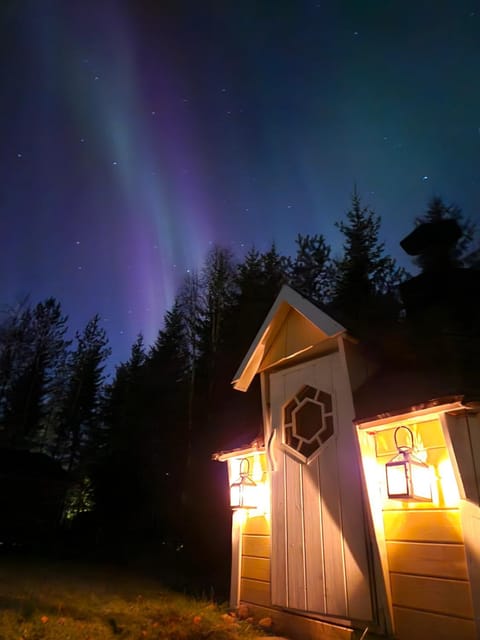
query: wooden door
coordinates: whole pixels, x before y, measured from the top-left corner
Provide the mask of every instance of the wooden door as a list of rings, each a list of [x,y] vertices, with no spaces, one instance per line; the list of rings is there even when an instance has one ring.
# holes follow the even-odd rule
[[[272,604],[287,608],[346,619],[372,621],[371,583],[357,449],[352,425],[353,411],[350,388],[338,354],[334,353],[310,363],[272,374],[270,379],[273,439],[271,453],[276,466],[272,474]],[[320,403],[326,425],[316,447],[313,429],[306,429],[307,444],[296,452],[289,448],[289,424],[295,422],[291,414],[302,409],[309,392],[313,402]],[[308,413],[315,415],[314,408]]]

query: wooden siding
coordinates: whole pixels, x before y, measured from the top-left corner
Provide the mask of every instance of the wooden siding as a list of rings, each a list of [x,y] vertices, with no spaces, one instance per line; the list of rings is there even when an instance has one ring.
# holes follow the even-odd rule
[[[427,462],[433,468],[437,486],[433,487],[433,501],[429,503],[404,502],[385,499],[383,509],[384,532],[390,576],[390,585],[396,635],[401,640],[418,640],[426,638],[455,638],[459,640],[473,640],[476,635],[461,516],[458,496],[442,487],[442,465],[448,464],[448,454],[441,424],[438,419],[430,420],[409,425],[415,436],[415,440]],[[384,465],[396,452],[393,440],[394,427],[390,425],[374,435],[379,473],[384,486]]]
[[[409,640],[472,640],[477,638],[474,621],[456,617],[451,617],[434,613],[421,611],[409,608],[405,608],[394,606],[394,612],[397,637],[401,639],[405,638]]]
[[[243,527],[240,590],[240,601],[265,606],[271,605],[270,570],[270,556],[271,552],[270,535],[270,524],[268,519],[264,516],[247,517]]]
[[[300,614],[297,612],[289,612],[285,610],[274,609],[266,606],[252,605],[248,607],[252,614],[258,620],[263,618],[270,617],[274,620],[274,628],[276,633],[292,639],[301,640],[359,640],[361,637],[361,632],[356,631],[341,624],[337,624],[331,621],[327,622]],[[369,632],[364,640],[380,640],[379,636],[373,635]],[[279,635],[274,637],[279,640]]]
[[[358,458],[352,430],[353,408],[348,378],[342,367],[339,353],[333,353],[311,362],[272,374],[270,378],[272,425],[276,433],[273,450],[275,469],[272,474],[272,604],[286,608],[348,619],[369,621],[373,618],[365,525],[363,515],[359,471],[356,464]],[[282,406],[306,384],[325,391],[334,397],[335,433],[323,446],[318,456],[305,465],[287,453],[281,444]]]
[[[465,543],[465,550],[472,594],[473,605],[475,616],[480,626],[480,555],[479,551],[480,537],[480,414],[467,411],[456,411],[451,414],[444,414],[443,421],[446,437],[451,449],[454,453],[456,463],[454,469],[459,484],[460,494],[464,499],[461,503],[461,517]]]
[[[270,583],[265,581],[248,579],[242,577],[240,589],[241,595],[241,601],[265,606],[269,605],[271,600],[270,589]]]
[[[450,580],[442,578],[437,578],[391,573],[392,600],[399,606],[434,612],[446,615],[468,618],[472,618],[473,614],[468,582],[462,582],[458,580]]]
[[[243,555],[264,558],[270,558],[270,551],[271,543],[269,535],[250,535],[243,534]]]
[[[461,580],[468,580],[468,575],[464,548],[463,544],[444,544],[389,541],[387,545],[387,554],[390,571],[398,573],[403,572],[407,574],[449,578],[455,578]]]
[[[386,540],[418,542],[453,543],[463,543],[463,538],[458,509],[444,510],[421,510],[408,511],[388,511],[384,512],[385,535]]]

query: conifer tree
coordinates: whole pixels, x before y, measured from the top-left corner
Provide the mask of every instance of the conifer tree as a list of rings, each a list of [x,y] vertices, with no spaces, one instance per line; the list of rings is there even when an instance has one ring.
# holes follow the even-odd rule
[[[289,259],[278,253],[275,244],[272,244],[268,251],[262,253],[253,247],[249,250],[244,259],[238,266],[235,280],[236,286],[236,303],[232,308],[228,322],[228,331],[232,336],[232,354],[237,364],[253,339],[265,316],[273,303],[281,288],[288,280]]]
[[[220,346],[224,327],[225,318],[233,304],[235,300],[235,266],[231,251],[215,245],[208,254],[201,274],[202,296],[202,354],[209,364],[209,371],[213,371],[218,350]]]
[[[69,375],[65,396],[61,410],[61,422],[57,433],[56,454],[63,462],[69,471],[77,466],[88,449],[92,450],[99,442],[101,406],[103,393],[104,373],[105,362],[111,352],[105,330],[100,325],[100,317],[96,314],[86,325],[82,333],[76,332],[76,349],[71,353],[68,368]]]
[[[313,236],[299,234],[296,239],[297,251],[296,255],[289,267],[289,281],[292,288],[315,304],[324,305],[329,301],[332,275],[330,256],[331,249],[327,244],[323,235],[314,234]]]
[[[4,425],[4,434],[11,444],[24,446],[39,445],[41,437],[45,437],[48,427],[50,414],[54,409],[53,404],[69,342],[65,338],[67,317],[63,316],[59,302],[51,297],[32,308],[28,307],[18,316],[10,318],[9,325],[4,327],[1,351],[2,357],[2,417]]]
[[[143,337],[140,333],[132,346],[129,359],[117,366],[112,383],[106,387],[103,415],[103,421],[106,427],[107,445],[98,452],[93,463],[90,467],[94,481],[96,515],[104,532],[110,536],[115,534],[117,540],[125,541],[131,533],[132,527],[144,525],[140,520],[140,505],[143,505],[145,493],[142,485],[142,460],[139,454],[146,429],[146,423],[149,416],[145,404],[145,395],[144,390],[146,357]]]
[[[472,248],[476,232],[476,225],[469,219],[464,217],[462,210],[457,205],[453,204],[447,205],[440,196],[434,196],[429,202],[426,212],[422,215],[417,217],[415,221],[417,225],[424,223],[432,223],[444,220],[454,219],[458,224],[462,234],[458,241],[452,245],[447,255],[437,256],[434,249],[427,249],[419,256],[413,262],[422,269],[427,269],[438,260],[442,261],[446,261],[452,266],[460,266],[466,261],[468,261],[468,255]]]
[[[351,208],[346,215],[346,221],[335,223],[344,237],[343,256],[334,260],[334,278],[331,308],[334,314],[352,330],[362,333],[372,331],[380,325],[391,323],[397,319],[399,311],[399,305],[397,289],[405,274],[404,270],[398,267],[393,258],[385,254],[385,248],[379,237],[381,221],[380,216],[367,207],[363,207],[358,193],[354,189]]]

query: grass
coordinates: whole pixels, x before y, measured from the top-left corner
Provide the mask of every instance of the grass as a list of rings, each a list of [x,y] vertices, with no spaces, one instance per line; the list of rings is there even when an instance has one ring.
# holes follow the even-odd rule
[[[240,620],[230,614],[226,607],[205,599],[192,598],[166,589],[154,580],[116,569],[38,562],[3,557],[0,566],[0,640],[152,640],[251,640],[263,634],[251,621]]]

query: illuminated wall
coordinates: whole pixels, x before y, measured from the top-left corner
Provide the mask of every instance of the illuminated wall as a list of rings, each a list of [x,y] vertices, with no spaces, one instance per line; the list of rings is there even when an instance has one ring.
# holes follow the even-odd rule
[[[460,510],[460,493],[439,416],[431,416],[421,419],[412,417],[401,422],[363,427],[358,431],[366,482],[377,541],[384,563],[385,576],[391,600],[390,604],[396,633],[400,640],[455,638],[459,640],[473,639],[476,635]],[[397,452],[394,440],[395,427],[406,424],[412,432],[418,456],[430,466],[433,502],[413,502],[388,499],[385,477],[385,465]]]
[[[244,457],[248,460],[252,478],[256,484],[257,498],[257,508],[249,510],[237,510],[233,516],[232,581],[232,593],[236,594],[234,598],[239,601],[260,605],[271,605],[270,572],[271,542],[270,531],[270,488],[267,471],[267,462],[265,453],[261,451],[249,455],[229,458],[229,479],[230,485],[238,479],[240,472],[240,462]]]

